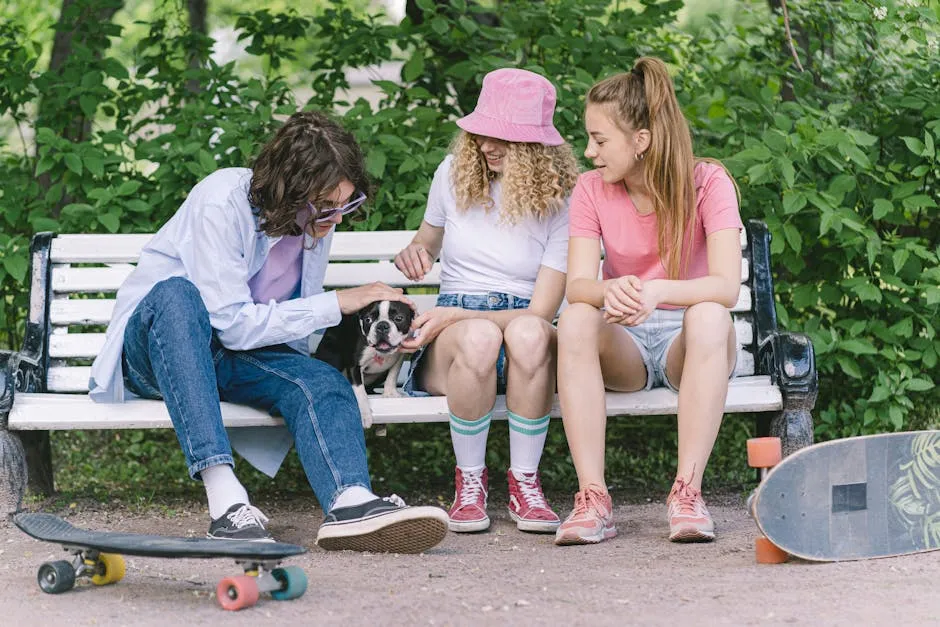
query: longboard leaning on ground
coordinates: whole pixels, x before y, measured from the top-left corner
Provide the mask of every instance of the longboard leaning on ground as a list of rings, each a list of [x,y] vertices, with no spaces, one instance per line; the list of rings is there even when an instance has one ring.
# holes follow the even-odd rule
[[[922,431],[863,436],[830,441],[801,449],[781,461],[779,439],[759,438],[748,441],[749,465],[762,469],[762,481],[748,500],[748,508],[762,535],[756,543],[757,561],[769,563],[784,561],[788,554],[810,561],[843,561],[904,555],[940,549],[940,431]]]
[[[125,571],[123,555],[164,558],[230,558],[243,567],[244,575],[223,578],[216,587],[217,600],[224,609],[237,610],[254,605],[263,591],[278,601],[301,597],[307,589],[307,579],[303,570],[296,566],[278,567],[285,558],[306,553],[305,547],[285,543],[220,540],[84,530],[54,515],[39,513],[20,513],[14,517],[14,523],[23,531],[36,539],[61,545],[73,556],[72,560],[49,561],[40,566],[37,576],[39,587],[45,592],[55,594],[73,589],[77,577],[88,577],[96,586],[114,583],[123,578]]]

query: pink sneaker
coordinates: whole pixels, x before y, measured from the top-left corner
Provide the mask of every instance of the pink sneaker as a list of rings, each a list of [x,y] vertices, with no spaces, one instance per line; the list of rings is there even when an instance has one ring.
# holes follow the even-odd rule
[[[456,486],[454,502],[448,513],[449,519],[448,527],[452,531],[460,533],[486,530],[490,525],[490,520],[486,512],[488,489],[488,478],[487,469],[474,473],[464,473],[458,466],[455,481]]]
[[[560,524],[560,519],[546,502],[540,483],[540,476],[538,472],[528,473],[518,472],[511,469],[507,472],[509,491],[509,502],[508,507],[511,518],[515,521],[519,530],[524,531],[549,533],[555,532]]]
[[[613,522],[612,509],[612,501],[610,495],[598,486],[591,485],[577,493],[573,510],[557,530],[555,540],[555,545],[594,544],[615,537],[617,532]]]
[[[677,478],[667,499],[668,513],[670,528],[669,540],[675,542],[711,542],[715,537],[713,521],[699,490],[692,487],[682,478]]]

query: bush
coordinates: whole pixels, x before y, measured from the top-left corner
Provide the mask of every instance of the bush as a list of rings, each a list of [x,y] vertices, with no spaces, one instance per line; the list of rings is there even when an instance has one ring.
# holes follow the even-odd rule
[[[0,345],[18,346],[26,303],[27,246],[32,232],[152,232],[170,217],[195,182],[218,167],[246,165],[278,120],[298,107],[285,76],[295,82],[300,58],[311,65],[309,107],[338,108],[367,151],[368,170],[380,185],[369,216],[354,229],[414,228],[420,223],[430,179],[456,128],[453,120],[471,110],[484,72],[510,64],[549,75],[558,89],[557,127],[579,152],[585,143],[581,119],[584,93],[595,80],[626,68],[638,54],[658,55],[675,68],[677,93],[693,125],[698,153],[724,159],[741,184],[743,217],[765,219],[772,231],[779,318],[784,328],[809,333],[816,347],[821,378],[816,434],[825,438],[936,423],[938,342],[935,329],[940,292],[937,214],[940,64],[937,15],[909,0],[891,7],[881,21],[864,2],[790,1],[794,35],[806,72],[797,72],[783,45],[782,20],[769,19],[765,3],[742,3],[735,25],[713,21],[692,37],[671,25],[681,2],[610,3],[604,0],[499,3],[499,13],[462,0],[419,0],[423,19],[393,26],[335,3],[316,16],[260,11],[239,15],[237,25],[252,67],[265,67],[263,75],[242,76],[238,63],[216,64],[207,58],[211,40],[188,32],[175,14],[156,17],[126,63],[111,53],[111,41],[127,35],[111,23],[79,18],[116,0],[77,0],[73,5],[77,45],[65,68],[57,73],[37,70],[38,48],[26,45],[23,27],[9,20],[0,22],[0,63],[23,70],[0,75],[0,118],[35,131],[34,139],[0,145],[0,289]],[[404,60],[400,82],[375,81],[382,93],[377,103],[339,101],[346,70],[392,59]]]

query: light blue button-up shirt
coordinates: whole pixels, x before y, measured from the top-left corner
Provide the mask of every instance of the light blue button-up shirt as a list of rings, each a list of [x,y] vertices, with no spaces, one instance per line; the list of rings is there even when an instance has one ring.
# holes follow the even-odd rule
[[[341,313],[335,292],[323,292],[322,284],[326,271],[333,230],[311,249],[312,240],[308,235],[303,255],[300,297],[282,302],[253,303],[248,280],[261,269],[271,248],[278,240],[258,231],[258,217],[253,213],[247,197],[252,170],[244,168],[229,168],[214,172],[194,187],[178,211],[154,236],[142,251],[137,266],[119,289],[104,345],[92,366],[88,394],[97,402],[121,402],[131,393],[124,388],[121,359],[124,333],[129,317],[156,283],[172,277],[185,277],[198,288],[210,316],[210,322],[223,346],[232,350],[245,350],[285,343],[308,355],[309,336],[316,331],[339,324]]]

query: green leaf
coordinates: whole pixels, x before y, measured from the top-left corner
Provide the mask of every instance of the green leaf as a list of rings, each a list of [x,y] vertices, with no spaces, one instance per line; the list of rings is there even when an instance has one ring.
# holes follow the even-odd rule
[[[889,408],[889,418],[891,423],[893,427],[897,430],[901,429],[903,425],[904,412],[899,406],[895,405],[891,405]]]
[[[855,129],[847,129],[847,131],[857,144],[863,146],[870,146],[874,144],[878,141],[878,137],[875,136],[863,131]]]
[[[61,209],[61,214],[68,216],[78,216],[85,213],[89,213],[94,211],[94,208],[90,205],[86,203],[69,203]]]
[[[387,160],[385,153],[380,149],[375,148],[370,150],[366,158],[366,169],[370,175],[377,179],[381,178],[384,174]]]
[[[134,193],[139,189],[141,185],[141,181],[131,180],[127,180],[122,183],[118,188],[115,195],[121,196],[125,196],[130,195]]]
[[[904,266],[908,259],[910,255],[910,251],[906,249],[899,249],[894,252],[892,257],[894,268],[895,273],[899,273]]]
[[[870,403],[875,403],[880,402],[890,397],[890,392],[886,387],[880,386],[876,386],[872,394],[868,399]]]
[[[910,151],[917,156],[924,156],[925,148],[925,144],[917,138],[913,137],[902,137],[902,139]]]
[[[97,107],[97,101],[91,94],[84,94],[79,97],[79,102],[80,108],[85,117],[90,119],[94,117]]]
[[[781,172],[788,187],[792,188],[795,180],[795,171],[792,162],[785,158],[778,159],[778,161]]]
[[[116,233],[120,227],[120,220],[119,216],[109,213],[104,214],[100,214],[97,216],[97,220],[108,229],[109,232]]]
[[[798,254],[801,252],[802,246],[802,238],[798,229],[792,224],[788,223],[783,226],[785,237],[792,250]]]
[[[839,342],[839,348],[857,355],[864,355],[877,354],[877,349],[868,340],[858,339],[850,339]]]
[[[47,154],[40,158],[37,164],[35,175],[38,176],[50,170],[55,164],[55,159],[51,155]]]
[[[201,148],[198,153],[199,164],[208,172],[211,172],[217,169],[218,165],[212,155],[207,151]]]
[[[853,359],[845,355],[836,355],[836,358],[843,372],[851,377],[858,379],[862,379],[863,377],[862,373],[857,364]]]
[[[924,378],[915,378],[908,381],[907,385],[907,389],[910,390],[920,392],[929,390],[936,386],[935,384],[929,380]]]
[[[417,169],[421,167],[421,162],[417,159],[413,157],[407,157],[400,166],[398,170],[399,174],[404,174],[412,171]]]
[[[913,333],[913,319],[909,317],[901,321],[890,327],[889,331],[903,338],[910,338]]]
[[[425,59],[421,50],[416,50],[409,60],[402,68],[402,79],[406,82],[412,82],[424,72],[425,66]]]
[[[28,262],[25,255],[14,255],[12,256],[5,256],[3,259],[3,265],[9,275],[13,277],[19,284],[24,280],[28,266]]]
[[[938,205],[932,198],[924,194],[917,194],[904,199],[902,203],[906,209],[913,211],[925,208],[936,208]]]
[[[929,130],[925,130],[925,148],[923,154],[923,156],[929,159],[933,159],[936,154],[935,146],[934,142],[933,137],[930,133]]]
[[[72,153],[66,153],[64,156],[64,160],[68,169],[78,175],[82,174],[82,161],[80,157],[76,154]]]
[[[798,191],[786,190],[783,195],[783,206],[784,214],[792,214],[797,212],[807,205],[807,201],[806,195]]]
[[[84,165],[94,177],[101,177],[104,173],[104,168],[102,159],[96,154],[86,154],[83,160]]]
[[[874,219],[882,219],[893,210],[893,206],[891,202],[883,198],[879,198],[873,201],[873,215]]]

